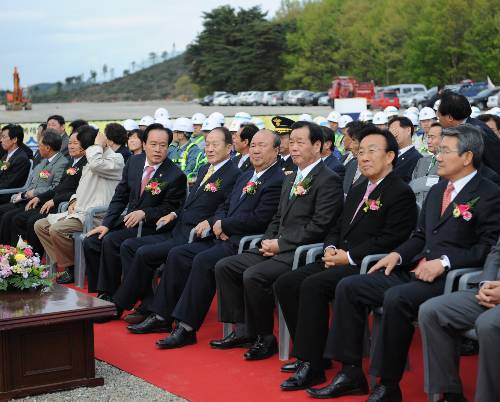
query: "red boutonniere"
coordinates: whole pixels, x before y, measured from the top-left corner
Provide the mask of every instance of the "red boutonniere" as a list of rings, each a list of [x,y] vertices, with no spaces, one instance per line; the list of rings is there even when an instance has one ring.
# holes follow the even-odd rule
[[[312,184],[312,179],[309,177],[305,177],[307,178],[303,180],[298,183],[297,184],[293,189],[293,195],[297,197],[298,196],[302,196],[308,194]]]
[[[380,195],[376,200],[372,199],[369,199],[369,198],[365,200],[365,206],[363,209],[363,210],[365,213],[369,211],[370,210],[374,211],[378,211],[382,205],[381,201],[380,200]]]
[[[204,189],[205,192],[216,192],[220,189],[221,185],[221,179],[217,179],[215,182],[210,182],[205,184]]]
[[[78,173],[79,169],[80,168],[75,167],[71,167],[67,169],[66,172],[67,175],[73,176]]]
[[[45,179],[45,180],[49,178],[51,174],[51,172],[45,169],[46,170],[42,170],[39,174],[39,176],[41,179]]]
[[[160,181],[156,179],[151,179],[145,187],[145,191],[149,192],[153,195],[157,195],[161,193],[162,189],[165,187],[166,183],[162,181]]]
[[[478,197],[464,204],[458,204],[454,203],[453,216],[454,218],[458,218],[461,217],[466,221],[470,221],[472,217],[472,212],[471,212],[475,205],[478,201],[480,197]]]
[[[245,186],[243,189],[243,193],[248,195],[252,195],[256,193],[257,187],[262,183],[259,181],[255,182],[251,181],[249,181]]]

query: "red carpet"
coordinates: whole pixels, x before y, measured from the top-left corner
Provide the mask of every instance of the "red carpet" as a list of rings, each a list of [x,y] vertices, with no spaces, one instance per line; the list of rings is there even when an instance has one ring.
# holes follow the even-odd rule
[[[216,309],[213,305],[204,325],[198,335],[198,344],[174,350],[157,350],[154,342],[164,334],[140,335],[128,334],[125,321],[115,321],[104,324],[94,324],[96,357],[168,391],[191,401],[216,402],[231,401],[313,401],[304,391],[286,392],[280,391],[279,384],[289,376],[279,371],[281,363],[276,356],[263,361],[247,362],[242,357],[244,349],[236,349],[225,351],[211,349],[208,344],[209,340],[222,337],[222,325],[216,321]],[[410,353],[410,371],[405,373],[402,385],[404,401],[426,401],[427,397],[423,390],[423,377],[420,336],[417,330]],[[472,402],[475,387],[476,369],[476,357],[466,357],[461,359],[462,379],[468,399]],[[337,401],[365,401],[367,396],[338,398]],[[326,373],[329,382],[338,369],[337,364]]]

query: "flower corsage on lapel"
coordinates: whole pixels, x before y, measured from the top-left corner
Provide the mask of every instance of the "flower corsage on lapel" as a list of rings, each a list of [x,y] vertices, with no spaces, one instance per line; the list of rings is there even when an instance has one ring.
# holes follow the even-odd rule
[[[150,179],[145,187],[145,191],[150,193],[154,196],[160,194],[166,185],[166,182],[158,180],[159,179]]]
[[[51,173],[51,172],[46,169],[43,170],[39,173],[39,177],[42,179],[46,180],[50,177]]]
[[[243,191],[243,193],[247,195],[253,195],[256,193],[257,189],[258,186],[262,184],[261,183],[260,181],[250,181],[244,186]]]
[[[478,197],[466,203],[462,204],[458,204],[454,203],[454,208],[452,213],[454,218],[458,218],[462,217],[465,221],[470,221],[473,215],[472,214],[472,210],[478,201],[480,197]]]
[[[79,169],[78,167],[71,167],[66,170],[66,174],[70,176],[73,176],[78,173]]]
[[[365,213],[369,211],[369,210],[374,211],[378,211],[382,205],[382,204],[380,200],[380,196],[376,199],[371,199],[369,198],[365,199],[364,203],[365,205],[363,209],[363,210]]]
[[[312,185],[312,178],[310,177],[306,177],[306,178],[302,180],[293,187],[293,194],[295,197],[302,196],[308,194]]]
[[[7,161],[0,161],[0,171],[5,171],[10,167],[10,163]]]
[[[214,193],[218,191],[220,189],[222,180],[219,178],[214,182],[210,182],[205,184],[204,189],[205,192],[210,192]]]

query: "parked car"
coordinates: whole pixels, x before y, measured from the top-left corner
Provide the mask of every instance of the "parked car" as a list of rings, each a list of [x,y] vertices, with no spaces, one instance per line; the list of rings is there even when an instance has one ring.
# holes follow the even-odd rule
[[[324,96],[323,96],[318,99],[318,105],[321,106],[329,106],[330,104],[330,99],[328,95]]]
[[[305,90],[292,90],[285,92],[284,99],[284,104],[289,105],[299,105],[298,101],[297,100],[299,97]]]
[[[200,104],[204,106],[210,106],[212,104],[213,100],[213,95],[207,95],[200,100]]]
[[[373,109],[384,109],[388,106],[394,106],[398,108],[401,106],[399,100],[397,91],[389,91],[385,90],[381,91],[374,96],[370,102],[370,107]]]
[[[483,110],[487,108],[488,98],[492,96],[497,94],[500,90],[500,88],[496,88],[490,89],[488,88],[481,91],[477,94],[474,96],[468,97],[469,103],[470,101],[471,106],[476,106]]]
[[[271,99],[269,101],[268,105],[271,106],[279,106],[284,104],[284,99],[283,101],[284,96],[284,92],[282,91],[278,91],[271,95]]]
[[[248,94],[245,98],[246,105],[252,106],[256,106],[262,104],[262,102],[263,92],[259,91],[253,91],[249,93]]]
[[[240,97],[242,92],[238,92],[238,93],[232,96],[229,101],[231,106],[235,106],[238,105],[239,97]]]
[[[499,107],[500,105],[500,92],[498,92],[494,95],[489,96],[487,103],[487,107],[490,108]]]
[[[262,105],[269,105],[269,103],[273,94],[274,94],[279,91],[264,91],[262,97]]]
[[[224,94],[217,97],[213,100],[213,105],[216,106],[230,106],[230,99],[235,95],[231,94]]]
[[[415,106],[419,108],[420,109],[426,106],[429,100],[433,98],[437,93],[438,88],[435,86],[426,91],[427,92],[418,92],[414,94],[411,98],[411,105],[409,106]]]
[[[400,84],[396,85],[385,86],[384,90],[393,91],[397,92],[401,107],[407,108],[413,106],[413,98],[416,94],[421,93],[423,94],[427,92],[427,88],[422,84]]]
[[[312,105],[313,103],[313,99],[314,93],[310,91],[303,91],[298,95],[297,100],[297,104],[299,104],[301,106]]]
[[[477,82],[464,89],[461,93],[468,98],[472,98],[472,97],[477,95],[480,92],[486,89],[488,89],[488,85],[487,82]]]
[[[312,101],[312,105],[317,106],[320,98],[328,95],[328,92],[317,92],[313,94]]]

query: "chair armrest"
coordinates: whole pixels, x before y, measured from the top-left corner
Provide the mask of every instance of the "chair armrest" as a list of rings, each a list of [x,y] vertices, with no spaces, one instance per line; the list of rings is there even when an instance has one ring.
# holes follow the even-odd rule
[[[196,236],[196,233],[195,228],[192,228],[189,236],[188,243],[192,243],[194,240]],[[201,239],[208,237],[210,234],[211,230],[209,227],[202,232]]]
[[[262,239],[263,235],[259,235],[259,236],[255,238],[251,241],[249,245],[249,249],[256,247],[259,242]]]
[[[389,254],[375,254],[373,255],[368,255],[363,258],[360,269],[360,274],[367,274],[368,270],[369,264],[373,262],[377,262]]]
[[[477,272],[482,270],[482,268],[478,267],[476,268],[464,268],[456,269],[449,271],[446,277],[445,287],[444,290],[443,294],[451,293],[453,290],[453,285],[455,280],[465,274],[472,272]]]
[[[323,247],[323,243],[313,243],[315,244],[310,244],[304,245],[297,247],[294,254],[294,258],[292,266],[292,270],[296,270],[297,269],[300,262],[300,258],[302,254],[302,253],[306,252],[311,249],[320,247],[322,248]]]
[[[97,207],[91,208],[86,211],[86,215],[85,219],[84,228],[83,227],[84,233],[85,233],[91,230],[93,226],[93,222],[95,217],[97,214],[106,212],[109,208],[106,206],[101,206]]]
[[[462,275],[459,280],[459,283],[458,290],[467,290],[469,285],[472,280],[478,277],[482,274],[482,271],[474,271]]]
[[[314,247],[308,250],[306,256],[306,264],[312,263],[315,262],[317,256],[321,254],[323,254],[323,246],[319,247]]]
[[[263,234],[259,234],[255,235],[251,235],[245,236],[240,239],[238,250],[238,254],[241,254],[245,248],[245,246],[247,243],[251,244],[252,242],[253,241],[257,239],[257,241],[261,239],[263,236]]]
[[[24,186],[22,187],[17,188],[1,189],[0,191],[0,195],[9,194],[15,194],[21,192],[27,191],[28,190],[28,186]]]

